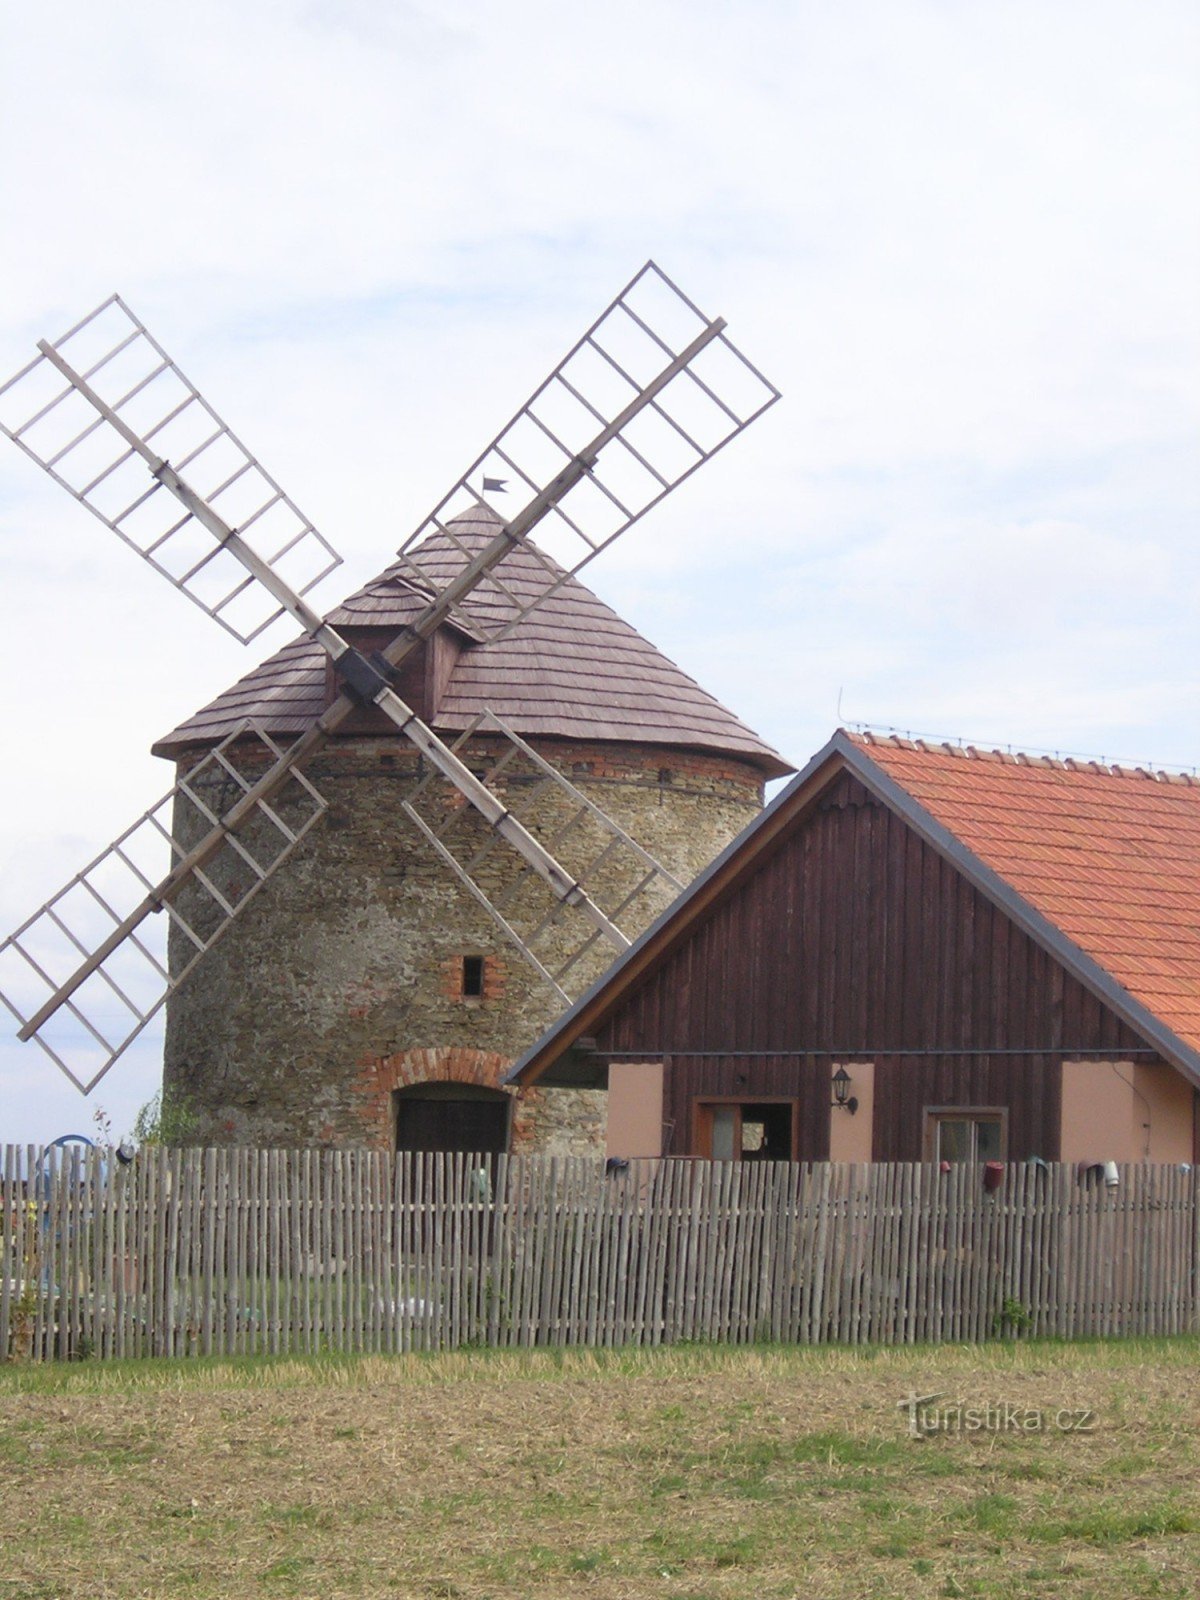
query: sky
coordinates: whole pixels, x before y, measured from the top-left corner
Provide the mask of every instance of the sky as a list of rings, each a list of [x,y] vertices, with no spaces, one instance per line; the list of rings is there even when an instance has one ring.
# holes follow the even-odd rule
[[[1011,3],[613,0],[601,11],[522,0],[501,8],[466,0],[210,0],[204,7],[0,0],[0,381],[116,289],[346,560],[317,596],[329,604],[379,569],[614,294],[652,256],[784,392],[780,402],[587,571],[591,587],[797,765],[844,723],[1178,767],[1200,762],[1200,543],[1195,536],[1200,483],[1200,15],[1190,3]],[[172,783],[149,744],[289,637],[286,624],[243,650],[0,437],[0,670],[5,718],[0,774],[0,925],[15,927]],[[152,1032],[85,1102],[33,1045],[0,1040],[0,1142],[93,1132],[96,1108],[119,1135],[156,1088],[162,1047]]]

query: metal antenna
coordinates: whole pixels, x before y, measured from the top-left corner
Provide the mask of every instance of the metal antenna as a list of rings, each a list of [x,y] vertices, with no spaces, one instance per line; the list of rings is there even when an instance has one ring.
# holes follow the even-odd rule
[[[0,994],[21,1023],[20,1038],[36,1037],[77,1086],[88,1092],[251,897],[224,891],[210,864],[231,853],[253,868],[256,889],[274,873],[318,815],[322,803],[300,769],[361,705],[376,705],[522,864],[522,873],[551,892],[551,911],[526,930],[491,901],[412,797],[405,812],[560,995],[562,978],[600,937],[619,951],[631,942],[615,920],[652,884],[680,885],[496,718],[487,727],[582,805],[579,821],[602,819],[608,842],[576,872],[565,867],[395,692],[395,667],[452,616],[478,637],[497,638],[509,630],[779,397],[777,392],[727,340],[721,319],[710,321],[650,262],[618,296],[401,549],[399,567],[430,600],[414,622],[370,660],[351,647],[302,597],[340,560],[118,298],[111,298],[0,388],[0,428],[153,565],[239,638],[248,641],[286,610],[328,652],[344,688],[310,728],[252,778],[240,778],[228,809],[197,806],[193,773],[167,799],[189,801],[208,825],[183,840],[169,834],[173,861],[166,877],[140,876],[141,898],[124,910],[101,900],[111,925],[95,943],[74,926],[64,933],[81,962],[58,980],[36,950],[44,928],[60,926],[62,898],[78,887],[97,897],[88,874],[106,867],[129,833],[0,947],[0,955],[20,960],[19,982]],[[178,907],[196,887],[205,897],[206,928],[173,979],[151,958],[165,987],[151,1000],[109,976],[126,943],[145,956],[137,931],[148,916],[165,907],[188,938]],[[486,502],[469,481],[493,495],[518,482],[529,498],[481,547],[460,537],[452,518]],[[78,1075],[47,1040],[46,1026],[62,1008],[107,1056]],[[552,973],[536,955],[536,942],[569,905],[590,925],[579,947]],[[640,862],[641,878],[604,909],[583,885],[620,848]],[[103,1018],[114,991],[134,1021],[114,1042],[85,1007],[83,989],[100,983]],[[286,846],[250,863],[241,830],[264,817],[284,832]],[[301,826],[281,824],[273,800],[297,782],[316,811]],[[535,559],[536,581],[506,582],[504,559],[518,549]],[[548,518],[561,560],[531,544],[527,535]],[[436,561],[414,562],[412,552],[433,532],[439,535]],[[48,992],[31,1004],[27,968]]]

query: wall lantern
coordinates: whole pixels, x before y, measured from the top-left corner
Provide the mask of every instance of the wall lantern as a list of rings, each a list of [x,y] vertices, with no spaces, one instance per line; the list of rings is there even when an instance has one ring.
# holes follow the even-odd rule
[[[847,1094],[852,1080],[844,1067],[839,1067],[833,1076],[832,1081],[834,1096],[833,1107],[843,1109],[853,1114],[858,1110],[858,1098]]]

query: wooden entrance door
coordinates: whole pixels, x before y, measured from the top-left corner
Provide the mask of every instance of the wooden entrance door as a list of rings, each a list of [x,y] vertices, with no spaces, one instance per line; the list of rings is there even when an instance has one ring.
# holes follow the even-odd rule
[[[508,1148],[509,1097],[499,1092],[475,1089],[471,1086],[439,1085],[422,1086],[400,1092],[396,1098],[396,1147],[398,1151],[466,1152],[476,1154],[500,1154]]]

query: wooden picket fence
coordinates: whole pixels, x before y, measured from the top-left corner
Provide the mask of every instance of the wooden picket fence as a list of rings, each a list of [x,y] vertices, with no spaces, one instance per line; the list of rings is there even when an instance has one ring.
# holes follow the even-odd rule
[[[0,1184],[0,1353],[16,1359],[444,1349],[469,1345],[506,1346],[661,1344],[683,1341],[887,1342],[974,1341],[1003,1336],[1168,1334],[1197,1328],[1198,1179],[1186,1167],[1123,1165],[1115,1188],[1066,1166],[1010,1165],[998,1190],[986,1193],[979,1166],[867,1165],[644,1161],[610,1172],[601,1161],[533,1156],[392,1155],[373,1151],[144,1150],[126,1167],[106,1152],[6,1147]]]

